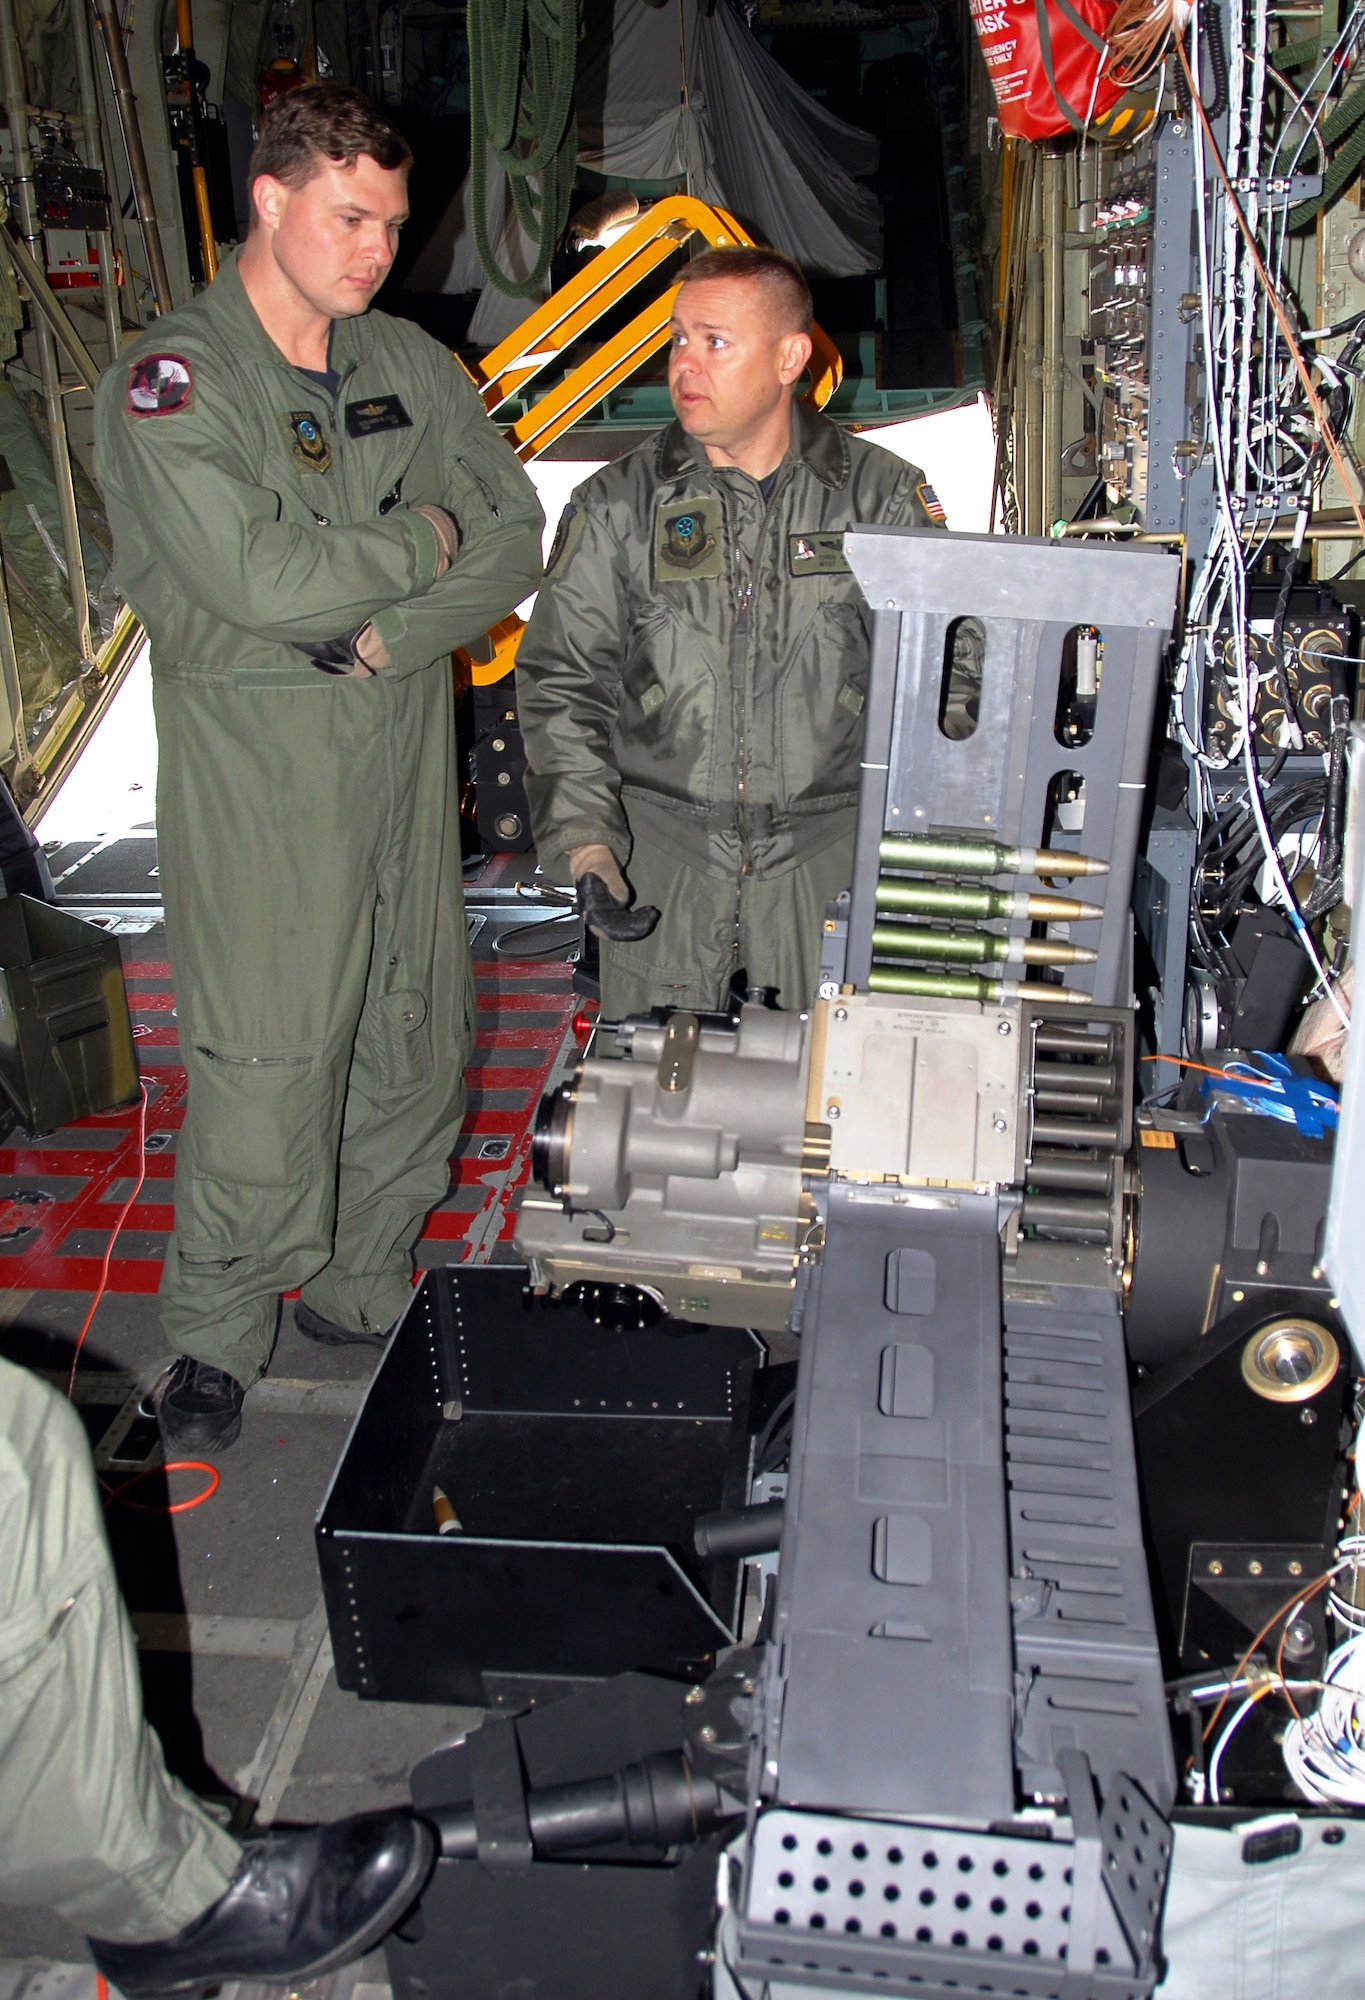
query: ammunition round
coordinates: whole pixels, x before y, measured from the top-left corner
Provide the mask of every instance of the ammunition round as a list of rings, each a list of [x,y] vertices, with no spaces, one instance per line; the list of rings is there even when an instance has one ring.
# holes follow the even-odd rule
[[[1110,864],[1094,857],[1054,850],[1028,847],[1007,847],[995,842],[924,835],[885,835],[880,844],[880,858],[883,866],[922,872],[967,875],[1023,874],[1051,878],[1106,875]]]
[[[890,924],[873,927],[872,944],[874,955],[896,960],[917,959],[974,965],[994,963],[1034,964],[1059,966],[1094,962],[1097,955],[1087,948],[1063,942],[1015,938],[984,931],[934,931],[907,925]]]
[[[869,975],[869,991],[991,1002],[1045,994],[1049,1003],[1091,1005],[1090,995],[1062,987],[1033,987],[1011,980],[995,980],[967,975],[874,965]]]
[[[1070,898],[942,883],[904,881],[883,876],[877,883],[876,904],[878,911],[949,917],[1022,918],[1034,921],[1083,921],[1100,919],[1103,908]]]

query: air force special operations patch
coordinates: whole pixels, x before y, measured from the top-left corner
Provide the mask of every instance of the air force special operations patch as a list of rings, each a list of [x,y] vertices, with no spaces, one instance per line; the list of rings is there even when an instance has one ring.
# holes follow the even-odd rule
[[[717,530],[720,524],[719,502],[711,496],[701,496],[683,503],[671,502],[661,506],[656,517],[654,544],[655,572],[657,581],[718,577],[723,573],[721,544]]]
[[[331,468],[331,448],[321,422],[312,410],[290,411],[282,420],[292,435],[294,460],[305,471],[324,474]]]

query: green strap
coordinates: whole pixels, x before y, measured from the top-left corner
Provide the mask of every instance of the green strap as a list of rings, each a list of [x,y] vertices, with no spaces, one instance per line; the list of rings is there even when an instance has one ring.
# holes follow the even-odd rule
[[[1269,52],[1269,62],[1278,73],[1286,73],[1295,69],[1318,64],[1322,43],[1320,35],[1309,39],[1292,42],[1279,49]]]
[[[1320,129],[1319,137],[1324,145],[1329,148],[1334,145],[1357,125],[1365,113],[1365,86],[1359,86],[1343,99]]]
[[[1334,204],[1356,176],[1365,158],[1365,122],[1360,122],[1347,144],[1336,155],[1325,177],[1322,193],[1296,205],[1288,214],[1285,226],[1290,233],[1305,228],[1314,222],[1319,214]]]
[[[1056,104],[1075,131],[1083,132],[1085,121],[1059,92],[1054,72],[1050,28],[1046,0],[1034,0],[1039,54],[1046,81]],[[1055,0],[1059,8],[1095,47],[1102,49],[1104,44],[1093,36],[1084,23],[1065,0]]]
[[[509,297],[528,297],[541,288],[568,214],[577,155],[573,94],[579,36],[579,0],[469,0],[471,144],[470,197],[475,248],[490,284]],[[486,152],[491,151],[507,175],[514,217],[537,248],[533,269],[519,281],[503,271],[488,237],[486,207]]]

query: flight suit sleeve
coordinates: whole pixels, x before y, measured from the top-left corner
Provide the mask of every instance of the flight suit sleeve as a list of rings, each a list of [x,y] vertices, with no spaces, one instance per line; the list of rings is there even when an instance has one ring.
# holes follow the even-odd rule
[[[549,875],[560,873],[561,858],[574,848],[599,842],[608,846],[623,867],[629,859],[631,839],[620,799],[621,780],[611,748],[629,639],[629,584],[625,552],[608,524],[576,495],[562,519],[533,615],[518,649],[516,676],[518,710],[528,762],[525,784],[541,866]]]
[[[137,415],[127,408],[125,367],[108,369],[98,388],[96,406],[96,467],[118,535],[118,513],[133,514],[177,589],[186,599],[225,623],[279,643],[323,641],[357,629],[394,602],[427,591],[435,580],[440,553],[435,530],[426,518],[405,508],[368,523],[325,526],[282,519],[280,498],[254,476],[246,422],[208,366],[196,372],[191,399],[180,409]]]
[[[922,469],[906,461],[886,510],[878,516],[878,525],[899,525],[946,530],[948,525],[944,511]]]
[[[421,496],[447,508],[459,525],[462,543],[450,570],[422,595],[385,608],[371,621],[396,667],[422,666],[478,638],[538,586],[541,573],[542,510],[530,479],[489,418],[470,380],[453,357],[440,355],[441,458],[447,483],[441,493]]]

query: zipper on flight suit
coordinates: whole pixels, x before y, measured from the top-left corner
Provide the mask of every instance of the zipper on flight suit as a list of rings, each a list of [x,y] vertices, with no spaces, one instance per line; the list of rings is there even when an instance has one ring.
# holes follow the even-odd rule
[[[464,458],[457,455],[456,462],[466,474],[479,488],[495,520],[502,524],[503,516],[501,510],[491,490],[481,476]]]
[[[746,817],[747,705],[744,698],[744,667],[747,659],[750,615],[754,584],[752,568],[737,537],[734,548],[734,590],[736,607],[731,667],[732,685],[738,698],[736,788],[742,844],[741,875],[753,873],[753,859],[749,848]],[[734,685],[736,663],[741,667],[738,685]]]
[[[736,654],[741,668],[740,687],[744,687],[748,662],[751,608],[757,582],[761,576],[770,514],[790,476],[790,467],[786,478],[778,480],[763,505],[756,545],[756,556],[752,564],[736,538],[735,547],[735,646],[732,650],[731,672],[733,680]],[[741,875],[753,874],[753,857],[748,841],[748,829],[744,814],[747,787],[745,772],[747,753],[747,703],[741,700],[737,731],[737,793],[742,833]]]

